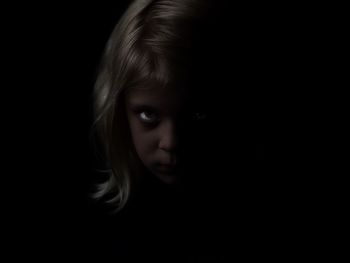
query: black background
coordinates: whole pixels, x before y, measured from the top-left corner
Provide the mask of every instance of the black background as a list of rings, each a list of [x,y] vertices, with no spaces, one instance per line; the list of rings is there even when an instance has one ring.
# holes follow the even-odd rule
[[[3,60],[6,68],[4,74],[4,92],[2,97],[4,109],[4,181],[3,186],[5,199],[4,214],[4,250],[11,258],[23,257],[46,261],[86,258],[89,253],[85,250],[94,239],[94,221],[98,216],[91,207],[90,194],[95,173],[94,156],[89,136],[92,123],[92,89],[98,62],[110,33],[126,5],[125,0],[112,4],[83,3],[85,4],[51,3],[47,4],[37,3],[8,5],[3,9],[10,15],[4,20],[5,30]],[[104,222],[95,222],[96,226]]]
[[[336,213],[338,197],[334,199],[334,186],[329,178],[330,163],[324,161],[329,141],[320,143],[326,132],[323,121],[330,117],[327,105],[332,104],[320,87],[334,85],[335,74],[329,66],[332,61],[333,52],[325,52],[329,39],[337,39],[337,33],[332,30],[327,14],[320,17],[313,7],[299,6],[252,6],[244,6],[244,12],[229,12],[227,21],[240,28],[239,32],[223,37],[225,45],[238,47],[223,55],[223,59],[239,51],[241,61],[253,61],[242,66],[238,80],[233,80],[231,68],[223,64],[218,70],[222,75],[220,82],[223,86],[239,82],[241,86],[250,88],[237,91],[240,99],[232,98],[228,89],[213,106],[218,117],[216,135],[221,154],[216,154],[213,163],[220,163],[218,169],[223,175],[235,169],[243,176],[226,178],[219,194],[221,201],[213,213],[217,225],[222,224],[221,235],[215,237],[225,253],[233,256],[242,252],[235,248],[237,242],[248,251],[265,251],[265,256],[274,255],[275,250],[282,251],[284,255],[297,255],[306,251],[322,255],[328,251],[309,247],[310,243],[324,245],[333,228],[324,229],[325,219]],[[89,249],[103,250],[103,238],[110,238],[104,225],[111,223],[90,201],[88,195],[96,175],[94,169],[96,164],[89,139],[89,133],[92,122],[91,93],[97,65],[104,46],[127,1],[119,1],[113,4],[86,3],[82,5],[54,4],[29,4],[7,7],[11,16],[5,20],[6,28],[3,55],[6,68],[3,93],[5,169],[4,193],[9,211],[5,213],[8,242],[11,246],[12,256],[30,256],[45,260],[70,257],[83,258],[91,255]],[[231,244],[221,240],[237,237],[255,236],[254,242],[237,240]],[[263,157],[256,161],[255,144],[264,145]],[[239,167],[232,167],[232,156],[236,158],[250,157],[241,161]],[[244,139],[242,145],[235,144],[237,136]],[[225,150],[229,150],[237,146],[231,155]],[[230,210],[233,201],[236,206]]]

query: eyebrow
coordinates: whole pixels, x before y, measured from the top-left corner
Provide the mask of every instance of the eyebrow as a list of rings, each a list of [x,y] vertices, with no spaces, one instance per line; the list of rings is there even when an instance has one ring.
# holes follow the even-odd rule
[[[142,103],[130,103],[130,108],[132,108],[134,110],[139,111],[143,110],[146,111],[150,111],[157,112],[160,110],[156,107],[152,106]]]

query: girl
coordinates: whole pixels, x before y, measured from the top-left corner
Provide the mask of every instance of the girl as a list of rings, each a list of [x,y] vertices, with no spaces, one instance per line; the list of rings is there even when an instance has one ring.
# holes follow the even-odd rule
[[[251,166],[249,154],[255,153],[248,144],[251,135],[252,119],[248,117],[252,111],[252,89],[244,89],[248,84],[252,59],[246,56],[250,53],[248,33],[232,29],[221,11],[226,9],[220,0],[220,8],[209,0],[136,0],[129,7],[113,31],[104,52],[95,88],[95,128],[103,147],[104,156],[109,167],[108,177],[99,187],[95,197],[106,201],[123,214],[128,211],[127,216],[116,225],[125,227],[115,230],[121,242],[109,248],[120,247],[128,243],[133,252],[144,246],[146,253],[153,253],[155,247],[171,256],[179,245],[178,239],[184,247],[184,252],[191,250],[191,254],[221,254],[221,244],[215,249],[217,239],[227,240],[222,233],[228,233],[231,225],[229,214],[232,214],[231,192],[235,193],[236,198],[247,189],[242,187],[243,177],[250,172],[247,168]],[[231,43],[227,34],[236,34]],[[252,192],[247,191],[240,201]],[[158,242],[150,242],[149,235]],[[170,262],[168,257],[160,262]],[[235,205],[234,212],[241,209]]]
[[[166,188],[178,189],[189,178],[185,176],[185,169],[188,175],[195,166],[195,160],[201,160],[200,138],[204,136],[204,126],[209,114],[206,110],[207,88],[210,78],[203,80],[203,75],[207,75],[212,68],[208,62],[211,61],[208,51],[208,39],[204,39],[204,31],[210,31],[215,17],[210,1],[196,0],[136,0],[129,7],[113,31],[104,52],[94,91],[95,105],[95,128],[104,149],[104,155],[109,167],[109,175],[105,182],[100,185],[95,196],[101,198],[114,205],[117,210],[121,210],[127,203],[133,193],[138,192],[146,181],[157,179]],[[198,135],[197,131],[202,131],[202,135]]]

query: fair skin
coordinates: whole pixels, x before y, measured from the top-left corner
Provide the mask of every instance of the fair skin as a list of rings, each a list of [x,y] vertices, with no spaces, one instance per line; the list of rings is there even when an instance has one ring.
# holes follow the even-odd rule
[[[150,88],[135,88],[129,91],[126,97],[126,110],[134,147],[141,161],[148,170],[162,181],[166,183],[175,183],[181,174],[181,153],[180,149],[181,143],[181,130],[184,125],[182,118],[185,108],[187,95],[184,88],[168,87],[154,87]]]

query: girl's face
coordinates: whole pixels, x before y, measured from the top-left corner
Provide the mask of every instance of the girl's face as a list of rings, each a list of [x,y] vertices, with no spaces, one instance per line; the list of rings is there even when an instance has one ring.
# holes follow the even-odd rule
[[[132,138],[134,146],[139,157],[147,169],[149,170],[162,181],[166,183],[174,183],[181,173],[180,165],[181,160],[180,151],[180,131],[184,123],[182,117],[185,110],[185,104],[187,95],[184,89],[172,88],[153,87],[145,89],[139,88],[135,88],[128,92],[126,96],[126,110]]]

